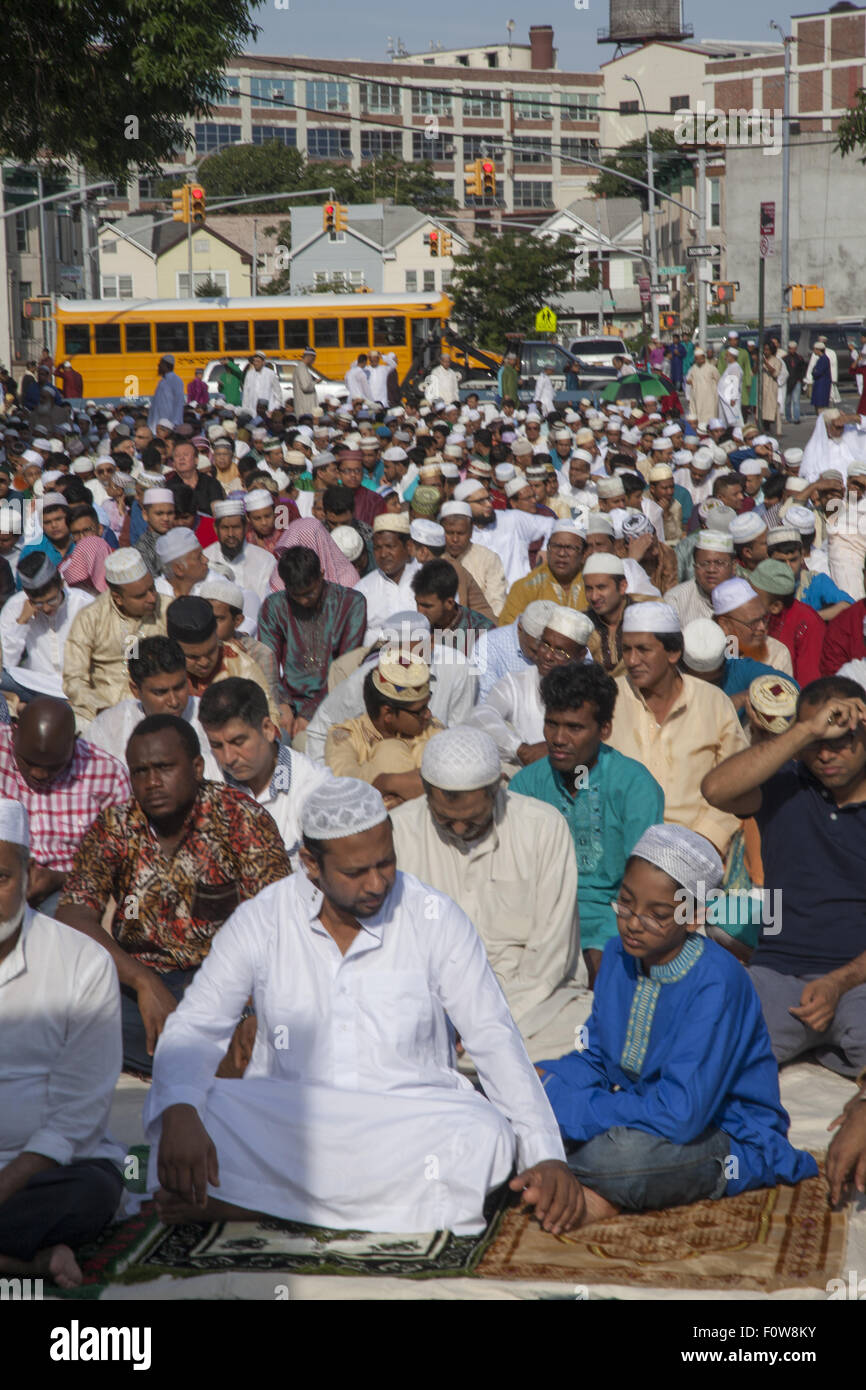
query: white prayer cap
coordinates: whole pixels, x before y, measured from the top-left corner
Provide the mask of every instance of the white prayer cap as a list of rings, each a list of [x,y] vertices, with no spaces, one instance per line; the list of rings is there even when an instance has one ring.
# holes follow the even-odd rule
[[[803,458],[803,450],[799,448],[790,448],[783,451],[783,456],[786,463],[790,466],[799,466]]]
[[[48,470],[42,474],[42,481],[43,487],[50,487],[60,478],[64,476],[60,470]]]
[[[24,807],[18,802],[11,799],[1,798],[0,803],[0,841],[17,845],[29,849],[30,843],[29,816]]]
[[[335,528],[331,533],[331,539],[349,560],[353,561],[359,558],[364,549],[364,541],[359,531],[349,525],[342,525]]]
[[[175,501],[175,495],[169,488],[150,488],[145,491],[142,500],[142,505],[146,507],[159,504],[169,504],[173,505]]]
[[[662,596],[658,587],[652,584],[643,567],[634,560],[626,558],[624,564],[627,585],[626,590],[628,595],[660,600]]]
[[[71,471],[77,475],[84,475],[94,471],[94,465],[93,461],[90,457],[85,455],[74,460],[71,466]]]
[[[505,463],[495,466],[494,473],[497,482],[504,483],[515,476],[516,471],[513,464]]]
[[[681,630],[678,615],[672,607],[663,602],[649,601],[628,606],[624,611],[622,629],[623,633],[630,632],[647,632],[657,634],[680,634]]]
[[[849,478],[853,476],[858,477],[866,476],[866,460],[854,460],[848,464],[847,473]]]
[[[261,510],[275,505],[275,498],[265,487],[252,490],[246,494],[244,500],[246,511],[248,513],[252,511]]]
[[[613,524],[609,516],[603,513],[594,511],[590,513],[587,522],[587,535],[599,534],[603,534],[612,538],[614,534]]]
[[[809,487],[809,483],[805,479],[796,476],[792,477],[788,477],[785,483],[784,492],[794,494],[806,491]]]
[[[733,509],[724,504],[717,498],[708,498],[706,502],[700,505],[699,512],[705,523],[706,529],[727,533],[733,520],[737,515]]]
[[[410,641],[422,640],[431,630],[429,619],[425,615],[413,610],[400,610],[388,616],[383,622],[379,630],[379,639],[393,643],[408,637]],[[337,530],[351,528],[336,528]]]
[[[403,512],[397,513],[384,512],[375,517],[373,523],[373,530],[374,534],[385,531],[406,535],[410,535],[410,519],[408,513]]]
[[[672,438],[674,435],[683,433],[682,428],[678,423],[672,422],[665,426],[662,434],[667,438]]]
[[[755,511],[750,511],[736,516],[729,527],[729,531],[735,545],[742,545],[751,542],[768,529],[766,523],[759,517]]]
[[[507,497],[511,498],[515,496],[529,485],[528,481],[524,474],[521,472],[509,479],[505,486],[504,490]]]
[[[621,522],[621,530],[623,538],[636,537],[648,534],[655,534],[654,528],[648,517],[641,511],[628,508]]]
[[[695,452],[690,461],[692,467],[700,471],[708,471],[713,465],[714,460],[713,455],[710,449],[706,447],[701,447]]]
[[[699,899],[705,897],[706,891],[716,888],[722,881],[724,870],[722,861],[714,847],[705,837],[682,825],[669,823],[648,827],[631,852],[631,856],[643,859],[665,873],[693,897]]]
[[[158,537],[155,546],[157,556],[162,564],[171,563],[199,548],[200,544],[194,532],[189,527],[177,527]]]
[[[767,539],[768,547],[782,545],[787,546],[801,543],[800,531],[792,525],[770,528]]]
[[[449,791],[472,791],[499,784],[501,772],[500,755],[496,744],[489,734],[468,725],[457,725],[433,736],[424,749],[421,767],[422,778],[436,788]]]
[[[750,602],[758,597],[757,593],[748,581],[740,577],[734,577],[719,584],[712,590],[711,601],[715,616],[722,616]]]
[[[40,501],[41,511],[56,508],[68,509],[69,505],[62,493],[52,492],[44,493]]]
[[[483,490],[482,484],[477,479],[468,479],[458,484],[455,490],[454,497],[457,502],[465,502],[468,498],[476,496],[478,492]]]
[[[439,514],[440,520],[444,519],[450,516],[460,516],[471,520],[472,515],[470,505],[463,501],[454,500],[444,503],[440,510]]]
[[[668,464],[657,464],[650,468],[648,480],[650,483],[669,480],[673,478],[673,472],[671,468]]]
[[[624,487],[622,481],[619,477],[600,477],[596,485],[598,496],[605,498],[610,498],[624,495]]]
[[[27,576],[19,570],[18,575],[22,589],[29,591],[36,591],[44,587],[57,577],[58,573],[57,567],[53,564],[48,555],[44,553],[42,562],[36,572],[31,576]]]
[[[591,621],[587,615],[565,606],[555,605],[545,622],[545,628],[549,629],[581,646],[585,646],[594,629]]]
[[[557,605],[551,600],[535,600],[529,604],[519,616],[518,621],[519,625],[530,637],[539,638],[547,625],[547,620],[550,614]]]
[[[639,445],[641,434],[640,430],[637,426],[623,429],[621,438],[623,442],[631,446]]]
[[[224,603],[231,607],[241,610],[243,609],[244,597],[242,588],[231,580],[221,577],[207,579],[201,586],[199,591],[200,597]]]
[[[384,451],[382,456],[384,461],[391,461],[404,462],[408,457],[407,452],[399,446],[394,446]]]
[[[594,456],[588,451],[582,448],[576,448],[571,455],[572,459],[579,459],[591,464],[593,462]]]
[[[557,518],[551,527],[550,536],[557,534],[565,534],[584,539],[584,533],[580,526],[573,520],[569,518]]]
[[[157,428],[166,428],[173,431],[175,427],[174,422],[165,416],[157,421]]]
[[[651,447],[653,451],[660,452],[665,452],[668,450],[673,450],[673,445],[671,439],[662,437],[657,437],[653,442]]]
[[[141,554],[137,549],[127,547],[116,550],[105,558],[105,573],[106,581],[111,585],[120,586],[131,583],[137,582],[144,578],[149,572]]]
[[[688,623],[683,630],[684,656],[685,664],[694,671],[702,672],[715,671],[721,664],[725,654],[726,636],[715,622],[707,618],[698,618]]]
[[[709,432],[717,429],[724,429],[724,423],[722,419],[718,417],[714,417],[707,421],[707,428]]]
[[[673,451],[672,462],[676,467],[687,467],[692,463],[694,455],[686,448]],[[694,453],[698,452],[697,445]]]
[[[582,574],[584,578],[597,574],[611,575],[620,578],[625,578],[625,569],[623,560],[617,555],[605,553],[597,553],[589,556],[583,567]]]
[[[444,445],[444,455],[447,459],[452,461],[463,457],[463,448],[461,445],[449,444]],[[480,471],[485,467],[489,468],[489,465],[482,465],[482,460],[473,460],[470,466]]]
[[[698,534],[695,549],[733,555],[734,543],[729,533],[707,530],[701,530]]]
[[[218,519],[229,516],[244,516],[244,502],[242,498],[229,498],[227,499],[214,501],[212,505],[212,514],[214,519]]]
[[[814,533],[816,529],[816,521],[814,511],[807,507],[793,503],[785,513],[785,521],[795,528],[801,535]]]
[[[759,434],[754,436],[751,442],[753,447],[766,446],[772,443],[770,437],[764,434]]]
[[[415,518],[410,525],[410,537],[419,544],[433,548],[443,547],[446,542],[445,532],[442,526],[429,518]]]
[[[534,447],[528,439],[522,438],[515,439],[511,446],[512,455],[520,457],[534,453]],[[541,452],[548,453],[546,445],[540,444]]]
[[[455,463],[447,461],[439,465],[439,471],[442,477],[450,479],[459,478],[459,470]],[[435,460],[431,457],[427,462],[426,466],[430,466]]]
[[[27,466],[42,466],[42,460],[37,452],[33,449],[26,449],[21,456],[23,463]]]
[[[302,811],[302,829],[304,836],[312,840],[332,840],[365,832],[386,821],[388,813],[380,792],[367,783],[355,778],[341,777],[330,779],[319,786],[307,798]]]
[[[745,459],[739,466],[739,473],[745,477],[762,475],[765,465],[760,459]]]

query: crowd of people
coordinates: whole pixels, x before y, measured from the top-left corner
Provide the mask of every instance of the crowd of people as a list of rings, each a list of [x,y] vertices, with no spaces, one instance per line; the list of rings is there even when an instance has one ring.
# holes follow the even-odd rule
[[[815,1158],[790,1144],[778,1068],[803,1057],[862,1084],[836,1126],[826,1169],[832,1203],[866,1187],[866,880],[861,869],[866,817],[866,419],[826,409],[806,450],[780,448],[769,419],[743,426],[693,380],[686,417],[664,419],[654,399],[544,410],[462,394],[446,354],[416,396],[401,396],[388,360],[352,364],[347,401],[318,401],[306,351],[289,411],[264,359],[222,374],[219,394],[184,388],[167,358],[152,402],[10,407],[0,427],[0,1019],[8,1034],[0,1091],[0,1273],[38,1272],[69,1288],[82,1279],[76,1252],[128,1205],[108,1116],[121,1069],[148,1082],[142,1120],[150,1147],[148,1190],[164,1223],[283,1219],[347,1230],[479,1232],[491,1193],[509,1183],[552,1236],[623,1212],[669,1207],[815,1176]]]

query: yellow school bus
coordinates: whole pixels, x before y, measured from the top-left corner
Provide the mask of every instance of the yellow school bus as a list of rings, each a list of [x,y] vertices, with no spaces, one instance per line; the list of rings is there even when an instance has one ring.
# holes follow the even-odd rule
[[[151,396],[158,384],[157,365],[164,353],[174,355],[176,371],[186,385],[197,369],[220,357],[246,357],[259,350],[272,359],[299,359],[306,345],[317,349],[316,368],[326,379],[341,379],[361,351],[394,352],[401,381],[424,343],[443,340],[452,303],[447,295],[359,294],[212,299],[158,300],[56,300],[56,362],[68,361],[82,376],[86,398]]]

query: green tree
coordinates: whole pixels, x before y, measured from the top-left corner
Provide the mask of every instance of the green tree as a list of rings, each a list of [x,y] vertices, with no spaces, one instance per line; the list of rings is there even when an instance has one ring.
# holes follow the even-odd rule
[[[249,14],[259,0],[213,0],[205,7],[193,0],[57,0],[42,0],[37,10],[14,5],[5,11],[0,31],[0,156],[29,162],[37,158],[72,159],[119,180],[135,165],[144,172],[156,172],[188,142],[183,119],[189,115],[207,116],[224,90],[224,69],[259,33]]]
[[[480,346],[501,351],[508,332],[525,333],[533,331],[535,314],[546,304],[554,303],[559,295],[573,288],[575,247],[569,238],[544,239],[511,231],[499,236],[485,232],[466,254],[454,257],[454,273],[449,291],[454,301],[453,315],[467,336]],[[590,281],[579,282],[579,288],[589,287]]]
[[[677,142],[673,131],[658,129],[649,133],[654,155],[654,181],[656,189],[663,193],[694,181],[694,170],[691,162]],[[603,162],[634,179],[647,181],[647,164],[645,135],[624,144],[617,153],[605,157]],[[613,174],[604,172],[588,188],[597,197],[629,197],[639,199],[643,210],[648,207],[648,191]]]
[[[837,141],[834,149],[844,157],[855,152],[866,151],[866,89],[861,88],[856,91],[854,103],[840,119],[837,129]],[[866,153],[857,153],[860,164],[866,164]]]
[[[208,298],[219,298],[224,294],[224,290],[221,284],[210,278],[209,278],[196,286],[194,291],[195,297]]]
[[[316,185],[308,182],[306,160],[301,152],[275,139],[261,145],[229,146],[208,156],[199,163],[198,177],[206,192],[208,201],[261,194],[291,192]],[[285,201],[263,201],[239,207],[237,212],[255,215],[265,212],[285,213],[290,205]],[[166,180],[166,192],[171,181]]]

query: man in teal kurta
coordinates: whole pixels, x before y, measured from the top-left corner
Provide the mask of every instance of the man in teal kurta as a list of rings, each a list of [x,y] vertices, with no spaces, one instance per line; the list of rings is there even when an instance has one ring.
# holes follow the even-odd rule
[[[541,681],[541,694],[545,707],[544,732],[549,755],[521,769],[511,780],[509,790],[545,801],[561,812],[570,826],[578,862],[578,898],[581,942],[592,986],[606,942],[617,935],[616,919],[611,904],[617,895],[629,853],[646,828],[663,820],[664,796],[661,787],[643,765],[608,746],[603,740],[609,736],[617,692],[616,682],[597,665],[570,663],[555,668]]]

